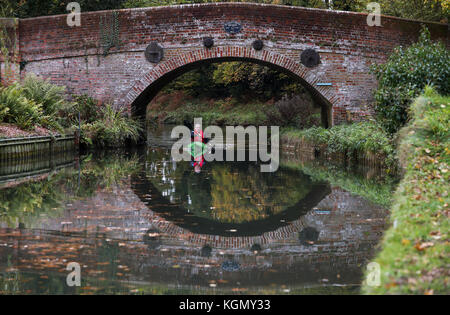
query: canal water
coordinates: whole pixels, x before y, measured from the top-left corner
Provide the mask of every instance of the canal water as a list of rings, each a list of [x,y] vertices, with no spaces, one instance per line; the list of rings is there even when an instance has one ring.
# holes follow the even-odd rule
[[[395,186],[394,182],[372,170],[348,171],[339,166],[302,161],[291,155],[283,154],[278,172],[261,174],[259,162],[206,162],[198,172],[192,162],[173,162],[170,153],[170,127],[149,132],[149,146],[130,152],[105,152],[86,155],[72,160],[66,157],[41,167],[42,161],[35,161],[42,171],[20,173],[20,168],[13,168],[18,174],[4,174],[11,167],[0,166],[0,228],[0,294],[107,294],[112,293],[133,294],[358,294],[367,265],[373,257],[386,225],[388,199]],[[70,286],[74,269],[66,269],[70,262],[80,265],[80,286]]]

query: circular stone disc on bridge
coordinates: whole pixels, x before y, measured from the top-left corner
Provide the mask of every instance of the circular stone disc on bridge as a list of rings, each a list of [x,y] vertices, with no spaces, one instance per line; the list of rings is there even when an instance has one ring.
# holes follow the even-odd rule
[[[145,56],[148,61],[152,63],[157,63],[161,61],[164,55],[164,51],[162,47],[156,42],[151,42],[147,47],[145,51]]]
[[[305,66],[309,68],[315,67],[316,66],[320,64],[320,56],[318,52],[316,50],[312,49],[307,49],[301,53],[301,63]]]
[[[256,50],[258,51],[262,49],[264,46],[264,45],[263,41],[258,39],[259,40],[255,40],[252,44],[252,47]]]
[[[203,44],[206,48],[210,48],[214,46],[214,39],[211,37],[205,37],[203,40]]]

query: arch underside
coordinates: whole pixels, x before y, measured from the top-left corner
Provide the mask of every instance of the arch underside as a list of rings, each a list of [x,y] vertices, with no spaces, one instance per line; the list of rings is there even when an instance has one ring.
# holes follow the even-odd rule
[[[310,94],[315,104],[321,107],[321,111],[322,123],[325,128],[333,125],[332,114],[333,102],[323,94],[330,94],[330,90],[327,90],[322,87],[315,88],[314,85],[321,80],[328,80],[316,75],[317,68],[309,69],[298,63],[294,62],[286,57],[276,54],[264,54],[264,56],[270,56],[271,58],[256,56],[223,56],[222,54],[218,56],[209,56],[192,60],[193,53],[188,53],[187,56],[180,56],[166,60],[157,65],[142,79],[137,81],[127,97],[132,115],[136,117],[145,117],[147,106],[150,102],[161,90],[167,84],[181,75],[197,68],[205,64],[235,61],[246,61],[266,66],[284,73],[299,81]],[[209,50],[203,49],[199,51],[205,51],[210,55]]]

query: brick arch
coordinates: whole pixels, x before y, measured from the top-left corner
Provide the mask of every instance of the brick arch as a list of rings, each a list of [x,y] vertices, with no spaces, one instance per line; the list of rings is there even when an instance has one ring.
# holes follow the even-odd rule
[[[338,101],[336,89],[325,86],[316,86],[320,82],[331,82],[324,72],[320,72],[320,66],[310,69],[306,68],[300,63],[284,55],[265,49],[262,51],[255,51],[254,49],[240,46],[222,46],[209,49],[204,48],[193,51],[184,52],[174,57],[164,60],[155,66],[146,74],[142,77],[136,80],[125,98],[126,105],[130,109],[133,116],[144,116],[147,105],[165,85],[178,76],[199,66],[205,63],[231,61],[248,61],[268,66],[289,74],[298,79],[311,94],[313,98],[322,108],[322,116],[323,124],[327,127],[333,124],[332,113],[333,107]]]

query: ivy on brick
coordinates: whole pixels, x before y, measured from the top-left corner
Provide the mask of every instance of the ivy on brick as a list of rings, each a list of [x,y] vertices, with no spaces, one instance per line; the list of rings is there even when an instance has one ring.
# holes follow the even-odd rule
[[[111,48],[115,47],[117,50],[120,46],[119,27],[118,11],[113,11],[108,15],[104,16],[100,16],[100,44],[103,49],[103,55],[106,56],[109,54]]]

